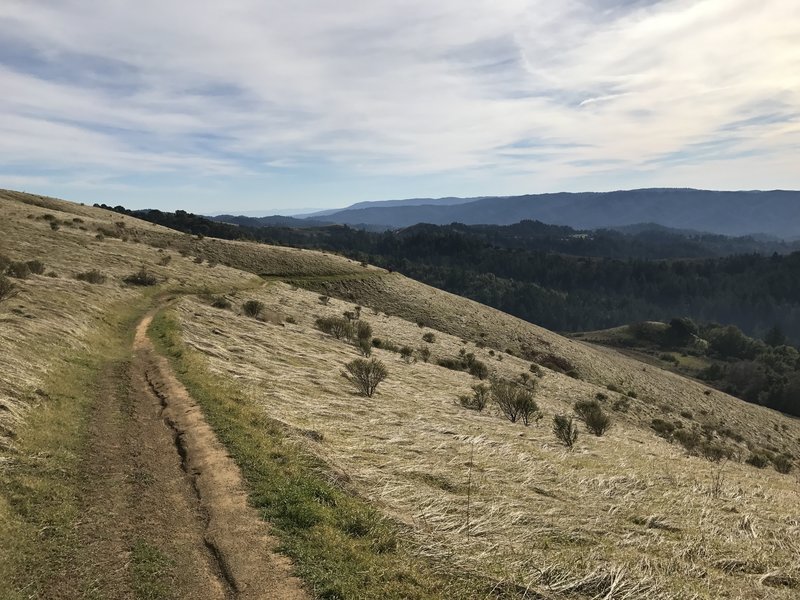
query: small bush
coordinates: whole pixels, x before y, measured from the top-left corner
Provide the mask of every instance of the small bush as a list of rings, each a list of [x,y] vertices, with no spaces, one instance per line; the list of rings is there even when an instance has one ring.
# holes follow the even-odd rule
[[[316,325],[318,329],[338,339],[344,339],[349,340],[353,338],[354,334],[354,325],[348,320],[341,317],[321,317],[316,320]]]
[[[58,231],[60,229],[60,225],[58,221],[56,220],[51,220],[49,223],[50,228],[54,231]]]
[[[25,263],[32,274],[42,275],[45,270],[45,264],[38,260],[32,260]]]
[[[577,373],[577,371],[570,361],[563,357],[550,353],[537,356],[536,362],[540,365],[554,371],[566,374],[573,372]]]
[[[701,446],[703,441],[701,436],[696,430],[687,428],[682,428],[674,431],[673,435],[674,439],[684,447],[688,452],[693,453],[697,452],[697,449]]]
[[[408,363],[412,362],[413,358],[413,349],[408,346],[403,346],[400,350],[400,356],[404,361]]]
[[[605,413],[597,400],[582,400],[575,403],[574,410],[578,416],[585,424],[589,432],[599,437],[603,435],[612,426],[612,419]]]
[[[151,286],[156,285],[157,279],[154,274],[149,273],[143,266],[140,270],[124,278],[123,281],[131,285],[144,286]]]
[[[324,305],[328,305],[330,300],[330,297],[326,295],[320,295],[319,298],[320,303]]]
[[[355,331],[357,339],[370,341],[373,332],[370,324],[364,321],[357,321]]]
[[[599,401],[604,401],[608,399],[608,395],[602,392],[599,392],[595,394],[595,398]]]
[[[780,473],[784,474],[788,474],[792,471],[793,467],[793,463],[791,457],[784,454],[779,454],[774,457],[773,462],[775,469]]]
[[[463,363],[459,360],[448,358],[441,358],[436,361],[438,365],[449,369],[459,371],[463,370]]]
[[[606,386],[609,391],[617,393],[622,393],[622,389],[617,385],[612,383]]]
[[[11,260],[8,256],[1,254],[0,255],[0,274],[4,273],[9,265],[10,265],[12,261]]]
[[[264,303],[260,301],[251,299],[247,301],[242,304],[242,311],[244,315],[255,318],[259,316],[265,308]]]
[[[498,379],[492,382],[491,389],[492,398],[504,416],[513,423],[520,419],[527,427],[531,418],[539,409],[534,399],[533,392],[514,383],[504,380]]]
[[[230,309],[232,305],[230,301],[224,296],[214,296],[211,301],[211,306],[218,309],[224,309],[222,310]]]
[[[7,300],[15,296],[18,292],[17,286],[9,279],[4,275],[0,274],[0,302]]]
[[[553,432],[557,439],[568,448],[572,448],[576,442],[578,437],[578,430],[571,416],[561,415],[555,415],[553,418]]]
[[[427,342],[428,343],[432,343],[435,341],[435,337],[434,333],[430,332],[426,332],[422,337],[423,341]]]
[[[14,261],[9,264],[7,268],[7,274],[12,277],[19,279],[25,279],[31,274],[30,269],[26,262]]]
[[[371,356],[372,346],[368,338],[364,339],[357,339],[356,346],[363,356],[367,357]]]
[[[656,434],[667,439],[671,438],[674,431],[675,431],[675,427],[674,423],[657,418],[652,419],[650,427],[656,432]]]
[[[95,269],[85,272],[79,273],[75,276],[77,280],[83,281],[92,284],[102,284],[106,282],[106,276],[97,269]]]
[[[378,385],[388,376],[388,371],[383,363],[373,358],[369,360],[361,359],[356,359],[348,363],[345,366],[347,372],[342,374],[358,389],[359,393],[367,397],[372,397],[376,390]]]
[[[399,352],[400,348],[396,344],[390,340],[386,340],[378,338],[373,338],[372,343],[373,347],[382,349],[393,352]]]
[[[297,324],[296,318],[290,315],[285,318],[286,323],[293,324]]]
[[[486,364],[481,361],[477,360],[472,360],[468,366],[468,370],[469,374],[481,380],[486,379],[489,375],[489,370]]]
[[[630,398],[636,399],[638,396],[636,392],[632,390],[629,390],[626,395]]]
[[[753,451],[748,457],[745,462],[750,465],[760,469],[766,468],[770,463],[770,459],[765,453],[758,451]]]
[[[161,266],[165,266],[169,265],[172,259],[172,256],[167,254],[159,259],[158,264]]]
[[[478,384],[472,387],[473,393],[472,395],[465,395],[459,396],[459,402],[463,407],[480,412],[484,409],[490,396],[490,388],[484,384]]]
[[[428,363],[431,355],[431,350],[426,346],[421,346],[417,351],[418,356],[424,363]]]

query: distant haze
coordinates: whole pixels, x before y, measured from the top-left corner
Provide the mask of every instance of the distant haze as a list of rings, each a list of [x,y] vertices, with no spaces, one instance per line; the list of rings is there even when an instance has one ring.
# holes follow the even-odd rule
[[[800,239],[800,191],[751,191],[727,192],[685,189],[642,189],[601,193],[562,193],[474,199],[447,199],[446,203],[434,200],[414,199],[407,202],[368,203],[329,213],[314,218],[337,223],[394,227],[406,227],[418,223],[447,224],[455,222],[467,224],[511,224],[527,219],[584,229],[625,226],[641,223],[655,223],[667,227],[732,235],[765,234],[786,239]]]

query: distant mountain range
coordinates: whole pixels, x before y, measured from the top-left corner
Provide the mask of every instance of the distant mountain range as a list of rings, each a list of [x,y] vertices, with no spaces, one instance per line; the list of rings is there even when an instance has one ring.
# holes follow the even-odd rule
[[[559,193],[496,197],[394,200],[383,202],[362,202],[343,209],[295,216],[293,225],[286,222],[286,226],[303,226],[302,220],[311,219],[316,226],[321,222],[345,224],[373,229],[407,227],[418,223],[447,224],[456,222],[466,224],[512,224],[528,219],[580,229],[616,228],[646,223],[684,230],[701,231],[733,236],[760,234],[785,239],[800,239],[800,191],[713,191],[689,189],[655,188],[609,192]]]

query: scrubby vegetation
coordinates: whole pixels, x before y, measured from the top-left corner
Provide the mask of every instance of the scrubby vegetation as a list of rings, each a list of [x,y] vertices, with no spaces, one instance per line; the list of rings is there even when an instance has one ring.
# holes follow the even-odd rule
[[[494,379],[491,384],[491,396],[501,413],[513,423],[520,419],[527,427],[539,412],[538,406],[535,401],[532,389],[501,379]]]
[[[459,402],[462,407],[477,411],[482,412],[486,406],[491,396],[491,390],[486,384],[477,384],[472,387],[473,393],[470,395],[463,395],[459,396]]]
[[[557,439],[568,448],[572,448],[577,441],[578,437],[578,430],[571,416],[556,414],[553,418],[553,432]]]
[[[18,289],[16,285],[8,278],[4,275],[0,274],[0,302],[7,300],[13,297],[18,293]]]
[[[595,399],[591,400],[582,400],[575,403],[574,410],[580,420],[585,424],[588,431],[593,434],[599,437],[608,431],[612,424],[611,418],[603,409],[599,402]]]
[[[258,300],[251,299],[246,301],[242,304],[242,310],[243,314],[249,317],[255,318],[259,317],[265,308],[264,303]]]
[[[106,282],[107,278],[103,273],[96,269],[91,270],[76,274],[75,278],[78,280],[93,284],[102,284]]]
[[[359,393],[367,397],[372,397],[378,386],[388,375],[388,371],[384,364],[380,361],[373,358],[369,360],[361,359],[356,359],[350,362],[345,365],[346,372],[344,375],[357,389]]]
[[[123,281],[131,285],[140,286],[152,286],[157,284],[158,280],[156,276],[148,271],[144,266],[140,270],[125,277]]]
[[[469,374],[482,380],[488,378],[490,373],[487,365],[482,361],[476,358],[474,353],[467,352],[462,347],[457,358],[452,359],[448,358],[441,358],[436,362],[441,366],[453,370],[460,370],[467,371]]]

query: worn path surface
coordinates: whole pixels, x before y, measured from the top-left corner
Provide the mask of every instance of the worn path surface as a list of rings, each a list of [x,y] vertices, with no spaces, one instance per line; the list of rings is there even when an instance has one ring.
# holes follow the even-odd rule
[[[292,600],[309,597],[292,573],[289,561],[275,552],[276,543],[256,511],[248,505],[241,474],[166,361],[156,353],[146,334],[151,319],[149,315],[138,324],[131,359],[110,366],[101,374],[102,393],[92,415],[82,486],[83,513],[76,527],[80,554],[60,580],[52,583],[48,598],[105,598],[282,599]]]

